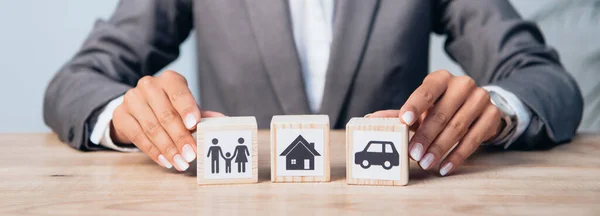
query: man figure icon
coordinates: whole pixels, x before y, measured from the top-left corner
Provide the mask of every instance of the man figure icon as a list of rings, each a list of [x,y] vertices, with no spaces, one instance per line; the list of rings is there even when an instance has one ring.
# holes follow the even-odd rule
[[[217,146],[218,142],[218,139],[214,138],[212,141],[213,146],[210,147],[208,151],[207,157],[211,157],[211,173],[219,173],[219,163],[220,157],[224,157],[220,146]]]

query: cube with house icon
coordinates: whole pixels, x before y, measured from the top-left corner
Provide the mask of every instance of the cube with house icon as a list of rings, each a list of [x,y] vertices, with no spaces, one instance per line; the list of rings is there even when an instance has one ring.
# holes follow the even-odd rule
[[[325,182],[330,181],[329,133],[329,118],[325,115],[281,115],[272,117],[271,126],[271,178],[272,182]]]
[[[346,124],[346,176],[347,184],[358,185],[404,185],[408,184],[409,174],[408,144],[409,131],[408,133],[408,126],[400,122],[399,118],[353,118]]]

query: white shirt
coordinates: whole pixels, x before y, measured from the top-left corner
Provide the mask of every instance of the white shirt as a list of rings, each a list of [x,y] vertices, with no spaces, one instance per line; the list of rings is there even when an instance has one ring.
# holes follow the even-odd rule
[[[302,71],[309,106],[312,112],[318,112],[320,108],[325,86],[326,75],[327,67],[329,62],[330,46],[332,41],[333,29],[334,0],[289,0],[294,39],[301,64]],[[114,144],[110,137],[110,123],[112,118],[112,114],[117,106],[122,103],[122,96],[108,103],[100,115],[90,137],[90,141],[95,144],[104,146],[108,148],[120,151],[137,151],[137,148],[132,148],[120,147]],[[508,143],[506,143],[505,148],[513,142],[523,133],[529,124],[531,115],[522,102],[514,94],[496,86],[486,86],[485,89],[495,91],[507,100],[508,104],[516,111],[518,120],[516,131],[513,135]]]

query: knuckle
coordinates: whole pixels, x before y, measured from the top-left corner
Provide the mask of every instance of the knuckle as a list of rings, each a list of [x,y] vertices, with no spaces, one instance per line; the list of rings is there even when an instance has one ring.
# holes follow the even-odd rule
[[[488,111],[493,119],[496,120],[494,119],[499,119],[501,116],[501,112],[496,106],[492,105],[489,106],[489,111]]]
[[[484,140],[484,136],[481,134],[474,134],[472,138],[470,139],[470,143],[472,143],[472,145],[480,145]]]
[[[191,106],[184,108],[182,111],[182,113],[190,113],[194,112],[197,107],[195,106]]]
[[[449,124],[450,128],[454,130],[457,135],[462,135],[466,133],[467,131],[466,127],[464,122],[460,121],[451,121]]]
[[[441,69],[437,71],[436,70],[435,74],[440,76],[443,77],[450,77],[453,75],[446,69]]]
[[[497,136],[499,132],[497,127],[495,127],[494,130],[490,130],[486,135],[484,139],[486,141],[487,141]]]
[[[132,131],[131,135],[130,136],[132,137],[131,140],[134,144],[139,145],[143,141],[143,137],[144,135],[142,131]]]
[[[190,96],[191,93],[188,91],[180,91],[176,92],[172,94],[171,95],[171,101],[176,102],[181,99]]]
[[[183,144],[188,137],[188,134],[184,133],[179,133],[181,134],[176,135],[174,141],[175,139],[176,144],[177,143]]]
[[[176,71],[171,70],[167,70],[165,71],[159,76],[164,77],[174,76],[178,74],[179,73],[174,72]]]
[[[126,113],[124,108],[123,104],[121,104],[117,106],[112,114],[112,116],[113,120],[118,119],[125,113]]]
[[[431,121],[438,124],[445,124],[447,121],[448,117],[449,116],[444,113],[440,111],[437,112],[433,112],[431,115]]]
[[[176,72],[171,70],[166,70],[161,76],[168,80],[175,80],[182,81],[186,83],[187,83],[187,81],[185,77],[180,74]]]
[[[420,132],[422,133],[417,133],[414,135],[414,139],[419,141],[420,142],[424,145],[426,145],[430,143],[431,143],[431,139],[429,135],[425,133],[424,133]]]
[[[453,76],[453,74],[448,71],[449,70],[443,69],[441,71],[440,69],[438,73],[440,74],[440,79],[445,82],[449,81]]]
[[[150,136],[155,136],[158,132],[159,131],[158,124],[156,122],[152,121],[147,121],[144,128],[146,134],[148,134]]]
[[[426,102],[431,104],[432,102],[433,104],[433,94],[430,90],[426,89],[420,89],[418,92],[419,96],[420,94],[421,96],[425,101]]]
[[[172,109],[168,109],[161,112],[160,116],[160,120],[161,124],[165,125],[169,124],[175,120],[178,114]]]
[[[176,147],[172,145],[168,145],[168,147],[167,145],[164,151],[165,156],[170,156],[167,158],[171,158],[177,154],[178,154],[178,151]]]
[[[124,102],[128,102],[134,97],[135,97],[136,94],[134,89],[133,88],[128,90],[127,90],[123,97]]]
[[[151,86],[153,83],[153,79],[155,79],[151,76],[146,76],[142,77],[142,78],[138,80],[137,87],[146,88],[144,87]]]
[[[473,93],[480,102],[486,102],[491,103],[490,100],[490,96],[488,92],[485,89],[481,88],[476,88]]]
[[[160,152],[156,147],[152,146],[151,145],[147,151],[148,156],[150,156],[152,158],[157,159],[160,154]]]
[[[470,89],[476,86],[476,84],[474,80],[471,77],[467,76],[458,76],[460,77],[455,77],[453,80],[461,87],[465,89]]]
[[[440,144],[434,144],[430,146],[428,151],[435,155],[436,156],[440,156],[444,154],[444,151]]]
[[[459,151],[456,151],[453,153],[455,161],[460,163],[461,162],[466,160],[467,158],[467,157],[464,153]]]

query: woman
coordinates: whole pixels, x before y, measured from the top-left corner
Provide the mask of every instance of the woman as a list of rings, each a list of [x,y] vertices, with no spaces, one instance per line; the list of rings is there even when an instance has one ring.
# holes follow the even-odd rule
[[[238,173],[243,172],[245,172],[246,162],[247,164],[248,160],[247,156],[250,156],[247,146],[243,145],[244,144],[244,140],[243,138],[239,138],[238,141],[239,145],[237,146],[236,147],[234,151],[234,157],[236,157],[235,161],[238,165]]]

